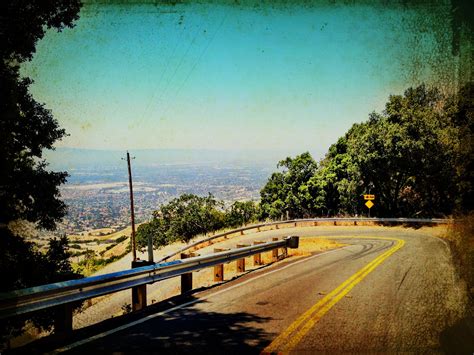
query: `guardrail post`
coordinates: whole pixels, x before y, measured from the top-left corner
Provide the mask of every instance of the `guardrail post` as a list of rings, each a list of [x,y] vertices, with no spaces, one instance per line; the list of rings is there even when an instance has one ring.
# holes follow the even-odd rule
[[[214,265],[214,282],[224,281],[224,264]],[[214,253],[221,252],[227,250],[227,249],[218,248],[214,248]]]
[[[244,235],[244,231],[242,229],[240,232],[240,235]]]
[[[285,238],[287,242],[286,247],[286,248],[297,249],[299,246],[299,236],[289,236]]]
[[[357,226],[357,221],[354,221],[354,226]]]
[[[278,261],[278,248],[272,250],[272,260],[273,262]],[[272,238],[272,241],[278,241],[278,238]]]
[[[60,335],[66,336],[72,332],[73,328],[73,312],[71,303],[67,303],[56,307],[55,313],[54,326],[54,333]]]
[[[294,227],[297,227],[297,222],[294,222]]]
[[[146,285],[142,285],[138,286],[132,287],[132,311],[138,311],[146,307],[147,303],[147,292]],[[132,261],[132,269],[140,267],[154,264],[155,263],[143,260]]]
[[[279,227],[277,223],[275,226],[275,229],[279,229]]]
[[[254,266],[259,265],[263,265],[263,263],[261,257],[261,253],[257,253],[259,254],[254,254]],[[257,245],[262,244],[265,242],[259,241],[255,241],[254,240],[253,245]]]
[[[260,232],[261,231],[259,226],[258,228],[257,226],[257,232]]]
[[[183,294],[187,292],[192,290],[192,272],[190,273],[182,274],[181,277],[181,294]],[[196,256],[196,254],[192,253],[189,254],[181,253],[180,258],[184,259]]]
[[[334,226],[337,226],[337,222],[335,220],[334,222]]]
[[[138,311],[146,307],[147,303],[147,292],[146,285],[141,285],[132,288],[132,311]]]
[[[241,258],[236,261],[237,272],[240,273],[245,272],[245,258]],[[249,245],[237,244],[236,248],[240,248],[248,246]]]
[[[316,221],[314,221],[313,224],[314,226],[318,226],[318,222]]]

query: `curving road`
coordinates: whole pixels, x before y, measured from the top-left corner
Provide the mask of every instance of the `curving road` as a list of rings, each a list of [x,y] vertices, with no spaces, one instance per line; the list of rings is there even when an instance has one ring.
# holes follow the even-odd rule
[[[473,352],[474,346],[468,333],[461,327],[466,298],[455,272],[447,245],[441,240],[431,235],[431,229],[418,230],[398,228],[366,227],[337,227],[322,229],[308,227],[278,230],[259,233],[260,238],[294,234],[304,237],[318,235],[334,238],[348,245],[343,248],[315,255],[289,263],[282,263],[247,274],[237,280],[196,293],[172,305],[167,305],[168,310],[152,308],[140,317],[121,324],[121,329],[113,324],[99,330],[92,339],[87,337],[58,350],[78,353],[97,352],[222,353],[326,352],[330,353],[353,352]]]

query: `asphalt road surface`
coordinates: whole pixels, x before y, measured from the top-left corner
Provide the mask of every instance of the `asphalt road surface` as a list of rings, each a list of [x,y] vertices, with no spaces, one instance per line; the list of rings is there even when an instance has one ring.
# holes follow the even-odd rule
[[[133,352],[176,353],[234,353],[325,352],[330,353],[391,352],[431,353],[435,352],[470,353],[474,351],[473,340],[462,325],[467,321],[463,318],[466,296],[456,276],[448,247],[442,240],[413,229],[362,227],[340,229],[336,227],[326,235],[348,245],[342,248],[252,272],[234,281],[193,294],[170,309],[148,313],[122,326],[103,330],[94,336],[65,346],[57,350],[76,353],[129,353]],[[302,237],[316,235],[314,228],[298,228],[290,231]],[[266,231],[268,236],[289,235],[289,230]]]

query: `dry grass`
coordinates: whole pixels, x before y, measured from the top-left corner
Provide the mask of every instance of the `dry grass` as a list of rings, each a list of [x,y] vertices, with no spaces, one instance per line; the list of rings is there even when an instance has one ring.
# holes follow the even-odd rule
[[[329,240],[318,237],[307,237],[299,239],[299,249],[289,249],[289,256],[306,256],[316,252],[320,252],[344,246],[346,244],[343,244],[334,240]]]
[[[93,241],[97,240],[101,241],[108,240],[114,240],[124,235],[129,236],[131,235],[131,226],[124,229],[105,235],[99,236],[98,233],[102,232],[104,233],[113,231],[109,228],[98,229],[91,231],[87,232],[83,235],[68,235],[70,242],[90,240]],[[138,228],[138,225],[135,227]]]
[[[303,238],[300,238],[298,249],[288,249],[288,254],[286,258],[283,258],[283,249],[279,249],[279,260],[285,262],[293,260],[300,257],[309,256],[315,253],[337,248],[346,245],[336,241],[324,239],[319,237],[307,237]],[[213,275],[214,271],[213,268],[209,268],[206,272],[198,274],[194,276],[195,280],[194,281],[196,286],[208,286],[213,284]],[[238,275],[236,261],[233,261],[224,265],[224,277],[226,281]],[[258,269],[262,265],[254,265],[254,257],[253,256],[245,258],[245,265],[247,271]],[[274,262],[272,254],[272,250],[261,254],[261,259],[263,266]]]
[[[471,306],[474,302],[474,212],[471,213],[458,219],[458,223],[449,225],[447,232],[440,236],[448,242],[452,252],[454,261],[460,276],[466,283],[471,302]]]

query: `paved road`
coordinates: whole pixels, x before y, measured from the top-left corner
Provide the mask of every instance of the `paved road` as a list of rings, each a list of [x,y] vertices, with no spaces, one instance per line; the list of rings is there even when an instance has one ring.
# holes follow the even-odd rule
[[[428,233],[409,229],[393,228],[358,227],[332,230],[324,233],[349,245],[344,248],[253,272],[235,281],[195,294],[173,309],[160,313],[152,313],[135,321],[134,325],[100,334],[96,339],[61,349],[79,353],[96,352],[220,353],[325,352],[331,353],[352,352],[437,352],[474,351],[472,341],[459,328],[466,299],[455,273],[446,244]],[[301,228],[290,231],[303,237],[315,235],[314,228]],[[288,235],[288,230],[265,232],[269,235]]]

